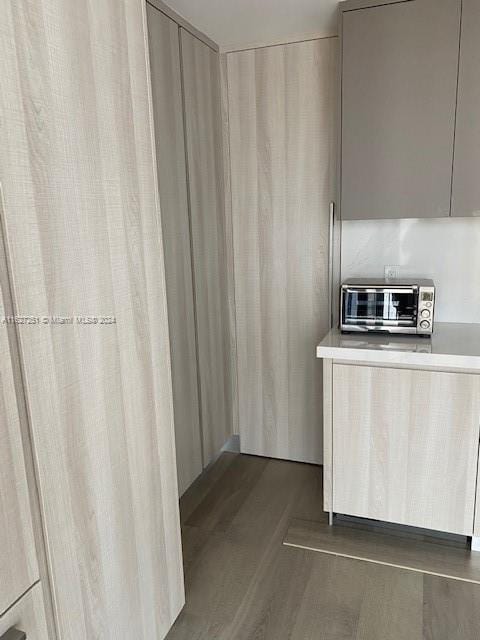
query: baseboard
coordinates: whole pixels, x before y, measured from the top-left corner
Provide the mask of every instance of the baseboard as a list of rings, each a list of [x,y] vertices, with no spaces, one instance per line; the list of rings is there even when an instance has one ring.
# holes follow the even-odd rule
[[[223,452],[227,452],[240,453],[240,436],[238,435],[232,435],[230,439],[224,445],[221,450]]]

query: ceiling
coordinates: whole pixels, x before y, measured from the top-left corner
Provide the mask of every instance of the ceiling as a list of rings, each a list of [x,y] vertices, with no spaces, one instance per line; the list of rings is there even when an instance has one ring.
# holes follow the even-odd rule
[[[206,35],[216,42],[222,50],[232,50],[311,38],[337,35],[336,10],[339,0],[166,0],[168,5]]]

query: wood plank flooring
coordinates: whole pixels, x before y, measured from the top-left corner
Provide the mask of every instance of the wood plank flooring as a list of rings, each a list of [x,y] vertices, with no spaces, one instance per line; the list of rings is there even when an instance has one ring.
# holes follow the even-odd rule
[[[448,548],[442,544],[395,536],[385,531],[380,532],[374,528],[363,530],[338,526],[332,528],[328,526],[328,522],[316,522],[292,519],[284,541],[284,545],[376,563],[473,583],[480,584],[480,553],[464,548]]]
[[[225,452],[194,484],[181,499],[181,508],[186,581],[186,605],[168,636],[168,640],[476,640],[480,637],[480,586],[285,546],[281,544],[292,519],[322,520],[322,476],[320,467]]]

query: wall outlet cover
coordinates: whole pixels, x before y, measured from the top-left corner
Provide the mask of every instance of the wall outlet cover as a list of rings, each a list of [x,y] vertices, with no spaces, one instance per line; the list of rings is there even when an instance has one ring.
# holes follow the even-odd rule
[[[384,276],[386,280],[390,280],[397,279],[400,275],[401,266],[390,265],[388,265],[384,267]]]

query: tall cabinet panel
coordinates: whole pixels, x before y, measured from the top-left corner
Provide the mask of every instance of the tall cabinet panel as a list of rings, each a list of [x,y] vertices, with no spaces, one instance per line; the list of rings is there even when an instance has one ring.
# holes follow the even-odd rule
[[[336,39],[326,39],[228,54],[229,111],[235,276],[240,439],[242,452],[315,463],[322,462],[322,400],[318,390],[322,385],[322,367],[315,360],[313,347],[329,329],[328,280],[329,258],[329,202],[334,198],[335,132]]]
[[[229,326],[228,282],[224,206],[222,144],[222,124],[219,73],[219,55],[205,44],[181,28],[181,41],[189,190],[194,273],[194,284],[198,345],[198,361],[200,384],[201,423],[203,436],[204,465],[208,464],[232,434],[231,350]]]
[[[452,207],[452,216],[480,216],[480,182],[479,177],[480,155],[480,55],[480,3],[476,0],[463,0],[460,57],[454,163]]]
[[[15,327],[7,320],[11,314],[9,285],[7,274],[1,225],[2,209],[0,184],[0,515],[0,616],[9,607],[39,579],[39,568],[37,562],[23,448],[11,349],[11,343],[15,345]]]
[[[3,184],[5,233],[16,313],[33,318],[34,324],[19,324],[18,333],[52,586],[60,640],[163,638],[182,607],[184,595],[174,443],[172,393],[163,253],[154,158],[144,3],[137,0],[106,0],[90,3],[55,0],[27,0],[4,3],[0,28],[1,126],[0,180]]]
[[[342,115],[341,148],[341,215],[343,219],[441,217],[450,215],[451,181],[455,116],[460,16],[460,0],[418,0],[385,4],[384,0],[359,2],[342,3]]]
[[[164,249],[169,323],[171,348],[177,468],[180,495],[202,471],[202,458],[199,410],[193,288],[186,169],[179,40],[179,29],[177,24],[151,5],[147,5],[152,91],[155,128],[157,164]]]

